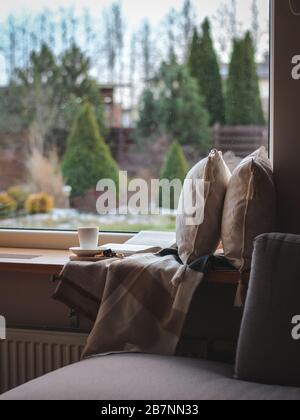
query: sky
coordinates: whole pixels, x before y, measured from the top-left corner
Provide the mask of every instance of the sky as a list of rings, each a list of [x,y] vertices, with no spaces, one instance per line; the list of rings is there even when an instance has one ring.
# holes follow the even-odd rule
[[[47,7],[51,10],[55,10],[61,7],[65,7],[74,6],[79,14],[83,9],[88,8],[96,14],[111,3],[111,0],[0,0],[0,20],[4,20],[9,13],[20,13],[22,10],[39,11]],[[159,23],[163,17],[172,6],[177,9],[182,8],[183,0],[153,0],[149,1],[139,0],[121,0],[123,5],[124,12],[133,26],[142,19],[147,18],[154,24]],[[194,0],[194,4],[197,9],[199,17],[211,16],[215,15],[218,7],[224,0]],[[239,18],[246,27],[251,18],[250,11],[250,5],[252,0],[237,0],[238,6],[238,14]],[[258,0],[261,24],[264,24],[268,18],[268,0]],[[229,0],[224,1],[229,2]]]
[[[21,15],[25,11],[33,15],[41,11],[46,8],[54,12],[62,8],[74,7],[77,15],[82,15],[85,9],[89,9],[94,19],[101,16],[104,9],[111,4],[114,0],[0,0],[0,22],[5,21],[9,14]],[[148,19],[153,28],[158,27],[172,7],[177,10],[181,10],[185,0],[115,0],[121,2],[126,21],[127,37],[138,28],[143,20]],[[197,21],[200,23],[206,16],[214,20],[221,5],[227,3],[231,0],[192,0],[197,14]],[[267,25],[269,16],[269,0],[257,0],[259,11],[260,26],[265,32],[258,55],[260,60],[268,47]],[[237,0],[237,6],[238,20],[241,22],[243,31],[251,27],[251,5],[253,0]],[[2,70],[4,63],[2,59],[0,61],[0,84],[3,83]],[[218,25],[214,24],[213,29],[218,31]],[[221,59],[227,61],[228,57]]]

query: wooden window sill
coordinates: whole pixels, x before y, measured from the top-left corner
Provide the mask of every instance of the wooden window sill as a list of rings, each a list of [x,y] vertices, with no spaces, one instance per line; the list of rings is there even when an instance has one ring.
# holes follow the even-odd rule
[[[22,248],[0,248],[0,271],[23,272],[35,274],[58,275],[61,271],[63,267],[69,260],[69,251],[61,250],[28,249]]]
[[[42,274],[52,276],[58,276],[64,266],[69,260],[69,251],[61,250],[30,249],[18,248],[0,248],[0,272],[18,272],[37,274]],[[215,284],[226,284],[237,285],[240,280],[240,272],[233,270],[213,270],[208,273],[206,281]]]

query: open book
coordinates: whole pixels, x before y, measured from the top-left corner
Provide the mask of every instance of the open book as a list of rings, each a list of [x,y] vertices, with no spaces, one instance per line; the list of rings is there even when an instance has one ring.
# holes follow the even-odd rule
[[[141,232],[125,243],[123,244],[107,244],[101,248],[106,249],[110,249],[117,253],[121,253],[125,255],[132,255],[138,253],[155,253],[161,251],[162,249],[175,247],[176,243],[176,236],[174,232],[167,232],[141,231]]]

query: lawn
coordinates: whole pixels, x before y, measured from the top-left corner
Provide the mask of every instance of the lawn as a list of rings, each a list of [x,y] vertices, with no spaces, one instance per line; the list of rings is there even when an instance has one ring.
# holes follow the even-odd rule
[[[58,210],[58,209],[48,214],[44,214],[30,215],[0,219],[0,228],[23,229],[48,229],[71,230],[75,230],[80,226],[99,226],[101,231],[136,232],[143,230],[175,231],[176,217],[173,215],[111,215],[100,215],[89,213],[81,213],[75,210]]]

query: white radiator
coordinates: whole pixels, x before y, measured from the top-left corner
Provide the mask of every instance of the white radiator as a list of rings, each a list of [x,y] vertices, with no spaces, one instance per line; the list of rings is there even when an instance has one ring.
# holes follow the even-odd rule
[[[27,330],[7,329],[7,339],[4,341],[0,341],[0,394],[31,380],[50,372],[65,366],[79,361],[83,349],[87,339],[87,334],[42,331],[32,330]]]

